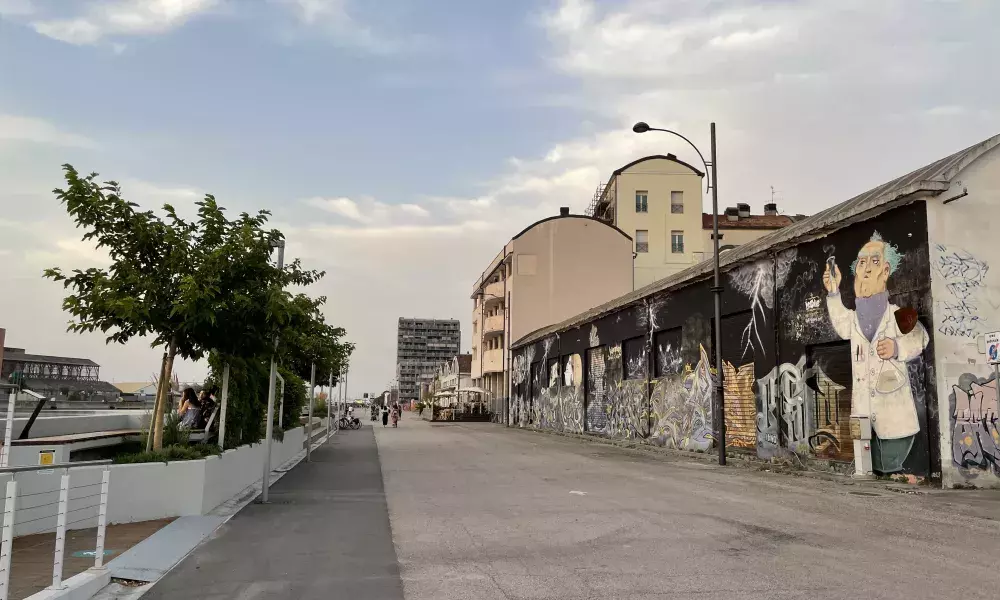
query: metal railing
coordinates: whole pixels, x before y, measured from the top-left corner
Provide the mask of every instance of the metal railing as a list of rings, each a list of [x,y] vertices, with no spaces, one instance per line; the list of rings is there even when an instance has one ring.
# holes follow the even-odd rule
[[[37,466],[0,467],[0,478],[8,476],[3,509],[2,534],[0,534],[0,600],[8,600],[10,592],[11,565],[13,556],[15,536],[55,532],[52,568],[51,590],[64,589],[63,568],[67,529],[84,529],[79,524],[96,519],[96,534],[94,556],[94,568],[103,568],[111,460],[101,460]],[[102,470],[92,469],[77,471],[81,467],[91,467],[100,465],[106,467]],[[74,484],[74,469],[78,483]]]

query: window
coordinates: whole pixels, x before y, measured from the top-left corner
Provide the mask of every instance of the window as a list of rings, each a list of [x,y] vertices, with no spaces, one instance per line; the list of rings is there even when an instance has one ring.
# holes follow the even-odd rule
[[[683,231],[675,231],[677,230],[671,232],[671,245],[672,253],[684,253],[684,236]]]
[[[648,212],[648,191],[637,191],[635,194],[635,209],[637,213],[644,213]]]
[[[648,230],[636,230],[635,243],[635,251],[638,253],[648,253]]]
[[[681,214],[684,212],[683,207],[683,191],[671,191],[671,213],[676,214]]]
[[[564,357],[563,374],[564,386],[571,387],[582,383],[582,362],[579,353]]]
[[[682,328],[678,327],[655,333],[654,344],[655,357],[654,366],[654,373],[657,378],[678,375],[683,372],[683,363],[681,351],[682,347]]]
[[[555,387],[559,385],[560,363],[558,358],[548,360],[549,377],[548,382],[549,387]]]
[[[646,351],[645,338],[640,337],[627,340],[623,343],[623,363],[624,379],[645,379],[646,375]]]

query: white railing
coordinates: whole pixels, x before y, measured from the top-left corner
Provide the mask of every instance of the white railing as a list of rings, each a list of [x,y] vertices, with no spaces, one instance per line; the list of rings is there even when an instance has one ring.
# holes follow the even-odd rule
[[[103,568],[111,460],[100,461],[87,461],[65,464],[0,468],[0,478],[7,478],[3,510],[2,534],[0,534],[0,600],[8,600],[10,592],[11,566],[14,551],[13,542],[16,535],[55,532],[52,575],[50,590],[63,589],[63,567],[67,530],[92,527],[86,522],[96,520],[96,529],[94,555],[94,568]],[[75,472],[80,476],[74,481],[74,468],[104,465],[104,469],[88,469]],[[57,486],[53,486],[54,474],[62,470]],[[99,481],[95,476],[100,473]]]

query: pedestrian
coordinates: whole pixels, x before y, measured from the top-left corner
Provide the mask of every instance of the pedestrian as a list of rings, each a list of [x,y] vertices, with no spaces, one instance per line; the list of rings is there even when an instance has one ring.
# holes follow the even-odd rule
[[[383,427],[387,427],[389,418],[389,410],[387,406],[383,406],[381,415]]]
[[[393,428],[398,427],[398,422],[400,417],[400,413],[398,405],[394,407],[391,413],[391,417]]]
[[[178,415],[181,419],[180,423],[180,427],[186,429],[192,429],[197,425],[201,417],[202,408],[202,404],[192,388],[189,387],[184,389],[182,393],[181,404],[178,411]]]

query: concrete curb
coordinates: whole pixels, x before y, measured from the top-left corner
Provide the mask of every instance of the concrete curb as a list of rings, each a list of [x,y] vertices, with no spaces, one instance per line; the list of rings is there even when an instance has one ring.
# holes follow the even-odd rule
[[[261,492],[261,482],[258,481],[209,512],[209,516],[223,517],[217,526],[191,545],[179,560],[161,573],[157,579],[136,587],[122,585],[111,581],[110,570],[106,569],[108,582],[101,588],[85,596],[64,596],[76,600],[137,600],[153,588],[155,584],[182,562],[199,546],[214,535],[216,531],[257,498]],[[304,460],[307,451],[303,449],[288,461],[271,471],[271,482],[272,486],[291,470]],[[314,451],[326,443],[336,434],[335,430],[325,434],[316,442],[312,444],[311,451]],[[25,600],[47,600],[58,597],[42,596],[32,596]]]

